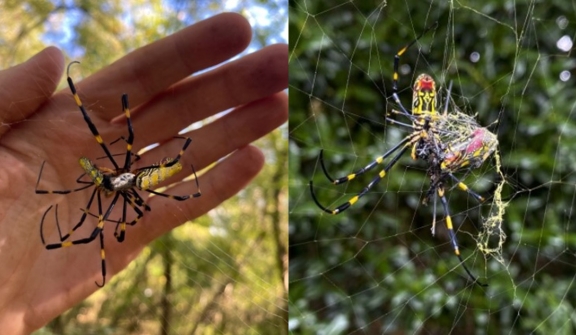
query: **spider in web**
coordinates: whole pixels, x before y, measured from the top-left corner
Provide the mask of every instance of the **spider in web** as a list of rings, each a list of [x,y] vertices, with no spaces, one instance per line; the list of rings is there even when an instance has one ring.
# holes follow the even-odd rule
[[[180,201],[201,196],[197,177],[193,165],[192,169],[196,182],[197,192],[189,195],[172,195],[155,191],[151,189],[166,179],[176,174],[182,170],[180,159],[192,140],[187,137],[176,137],[184,140],[184,145],[175,158],[165,158],[159,163],[131,170],[133,163],[140,157],[132,152],[134,133],[131,121],[127,94],[123,94],[121,98],[122,108],[125,114],[128,130],[128,138],[121,137],[112,144],[123,138],[126,143],[126,153],[123,166],[119,166],[101,136],[84,108],[70,75],[70,67],[78,61],[72,61],[67,68],[67,81],[76,103],[97,143],[100,145],[114,168],[99,167],[86,157],[81,157],[78,162],[84,171],[76,180],[80,187],[67,190],[43,190],[38,188],[45,162],[42,163],[35,190],[36,194],[67,194],[84,190],[94,186],[92,193],[80,219],[69,232],[63,235],[58,221],[57,204],[55,211],[57,228],[60,238],[60,243],[46,244],[43,234],[43,227],[46,216],[53,206],[49,207],[43,215],[40,226],[40,234],[42,242],[48,250],[63,248],[79,244],[87,244],[99,237],[101,254],[102,285],[96,282],[97,287],[104,287],[106,280],[106,267],[103,229],[106,221],[117,222],[114,235],[119,243],[124,241],[126,225],[135,225],[150,208],[136,190],[148,192],[152,194]],[[89,236],[72,240],[75,231],[83,225],[88,215],[97,217],[98,223]],[[122,218],[117,221],[108,219],[114,207],[121,197],[123,201]],[[128,205],[136,213],[136,217],[130,222],[126,222],[127,211]],[[103,210],[102,196],[113,199],[105,210]],[[93,214],[89,211],[96,197],[98,215]],[[82,180],[86,174],[90,180]]]
[[[334,215],[341,213],[349,208],[381,181],[406,151],[411,148],[411,159],[425,161],[428,166],[427,174],[430,179],[430,186],[423,200],[424,205],[432,198],[434,205],[433,212],[432,234],[435,234],[436,212],[436,202],[439,197],[443,208],[445,223],[454,252],[470,279],[481,286],[488,286],[478,281],[466,265],[460,251],[446,195],[445,183],[452,182],[461,190],[466,192],[478,201],[483,202],[484,198],[472,190],[455,176],[455,172],[465,169],[476,169],[495,152],[498,144],[497,137],[486,128],[480,127],[473,117],[463,114],[454,107],[455,113],[448,113],[452,83],[450,82],[442,114],[438,112],[436,83],[430,75],[424,73],[417,77],[413,85],[413,96],[411,113],[404,107],[398,95],[399,61],[401,56],[427,32],[437,27],[437,22],[425,30],[411,42],[397,52],[394,58],[393,70],[392,97],[399,109],[391,112],[407,118],[412,123],[405,123],[386,117],[390,123],[409,128],[413,131],[386,152],[364,167],[346,176],[334,179],[330,176],[324,162],[323,151],[320,152],[319,159],[323,171],[327,178],[335,185],[346,183],[382,164],[388,157],[393,156],[378,174],[362,190],[347,201],[333,209],[328,209],[319,202],[315,194],[312,179],[309,184],[312,197],[317,206],[325,212]]]

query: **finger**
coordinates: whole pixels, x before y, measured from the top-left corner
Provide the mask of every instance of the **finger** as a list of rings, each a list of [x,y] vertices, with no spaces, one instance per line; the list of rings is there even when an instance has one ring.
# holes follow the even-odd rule
[[[199,179],[202,197],[179,201],[157,196],[151,198],[148,202],[152,210],[146,213],[142,221],[135,226],[131,228],[130,234],[131,238],[126,240],[122,245],[118,245],[127,255],[123,262],[127,264],[131,259],[135,257],[144,245],[172,229],[184,223],[195,219],[203,215],[240,191],[257,175],[264,165],[264,156],[258,148],[251,146],[247,146],[237,151],[205,173]],[[187,181],[165,190],[164,193],[179,195],[191,194],[196,191],[195,181]]]
[[[242,105],[269,96],[286,88],[288,84],[288,54],[287,46],[282,44],[268,47],[204,74],[188,79],[156,97],[149,103],[133,111],[133,124],[138,133],[147,135],[136,136],[136,147],[142,147],[168,139],[187,126],[192,123],[233,107]],[[113,121],[125,123],[124,115]]]
[[[64,59],[60,50],[54,47],[48,47],[37,54],[25,62],[16,66],[0,71],[0,99],[3,103],[0,104],[0,136],[10,129],[7,125],[24,120],[31,116],[37,109],[51,97],[57,86],[61,77],[64,65]]]
[[[136,106],[146,101],[176,82],[195,72],[218,64],[241,52],[249,43],[251,36],[251,29],[247,21],[242,16],[232,13],[225,13],[213,17],[186,28],[172,35],[136,50],[116,62],[84,80],[76,85],[85,105],[93,105],[92,112],[107,120],[111,119],[120,114],[118,106],[121,94],[128,93],[131,106]]]
[[[181,135],[192,138],[192,142],[183,156],[181,161],[184,167],[184,172],[190,175],[192,163],[196,170],[200,170],[237,149],[243,147],[265,135],[285,122],[288,116],[288,107],[286,94],[282,92],[241,107],[227,114],[215,121],[198,129]],[[175,157],[183,146],[183,142],[180,138],[171,140],[143,154],[138,166],[148,166],[157,162],[165,157]]]

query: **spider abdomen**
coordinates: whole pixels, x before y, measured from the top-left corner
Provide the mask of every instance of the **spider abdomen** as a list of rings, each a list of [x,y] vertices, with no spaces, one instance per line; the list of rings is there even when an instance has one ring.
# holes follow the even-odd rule
[[[498,143],[496,135],[491,132],[486,128],[476,128],[469,136],[466,140],[456,144],[457,145],[448,145],[444,159],[441,166],[442,169],[453,172],[459,169],[469,166],[472,168],[477,168],[481,166],[496,149]]]
[[[135,181],[136,179],[136,187],[142,190],[146,190],[151,188],[159,184],[159,183],[176,174],[182,170],[182,166],[179,161],[173,163],[173,159],[169,158],[165,158],[160,164],[139,170],[136,174]]]

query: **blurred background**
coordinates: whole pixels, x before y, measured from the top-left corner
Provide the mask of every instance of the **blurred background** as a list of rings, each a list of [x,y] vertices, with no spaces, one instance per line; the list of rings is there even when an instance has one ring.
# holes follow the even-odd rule
[[[576,272],[576,220],[573,212],[576,188],[575,60],[573,54],[576,23],[576,1],[524,1],[520,2],[484,1],[317,1],[293,0],[289,2],[290,81],[289,168],[290,332],[297,334],[495,334],[571,334],[575,332]],[[425,163],[413,161],[407,153],[379,184],[345,213],[331,217],[313,204],[308,185],[312,179],[320,202],[331,209],[357,194],[380,170],[335,187],[325,178],[317,158],[322,149],[327,167],[333,177],[345,176],[367,164],[399,142],[411,130],[385,121],[386,114],[399,107],[390,98],[394,55],[437,20],[438,24],[400,58],[399,94],[404,106],[411,106],[412,82],[423,71],[435,78],[441,97],[445,97],[449,81],[453,82],[451,111],[457,109],[472,116],[498,136],[503,179],[498,172],[496,159],[491,158],[479,169],[460,172],[456,175],[488,200],[482,204],[458,189],[447,189],[447,196],[462,255],[473,274],[489,287],[473,285],[455,257],[445,226],[443,208],[437,204],[435,237],[430,232],[434,216],[433,204],[421,204],[429,187]],[[398,121],[409,122],[397,115],[390,116]],[[487,243],[482,251],[478,242]]]
[[[287,127],[283,126],[256,143],[266,154],[266,165],[260,175],[242,192],[205,216],[182,226],[149,245],[136,260],[102,289],[33,334],[285,334],[287,326],[287,145]],[[63,50],[67,63],[74,59],[81,62],[81,75],[85,77],[137,48],[171,34],[191,24],[225,11],[239,12],[249,20],[253,28],[253,40],[244,54],[253,52],[267,45],[287,42],[287,2],[247,0],[224,1],[138,0],[66,0],[62,1],[0,1],[0,67],[5,68],[24,61],[47,46],[54,45]],[[63,79],[59,87],[67,89]],[[176,213],[179,204],[173,204]]]

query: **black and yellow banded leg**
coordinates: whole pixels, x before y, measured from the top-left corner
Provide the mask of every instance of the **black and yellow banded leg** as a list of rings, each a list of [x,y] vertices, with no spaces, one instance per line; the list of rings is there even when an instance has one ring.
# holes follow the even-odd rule
[[[333,211],[323,206],[318,200],[314,192],[313,183],[312,179],[310,182],[310,189],[312,197],[317,206],[325,212],[334,215],[341,213],[353,205],[371,189],[383,179],[391,168],[392,168],[411,145],[411,142],[406,142],[402,148],[376,177],[365,187],[358,194],[351,198],[346,202],[337,207]]]
[[[191,142],[191,139],[187,137],[174,137],[177,138],[186,139],[183,147],[175,158],[165,158],[159,163],[139,168],[133,172],[136,176],[136,185],[139,190],[147,190],[154,187],[166,179],[180,172],[182,168],[182,166],[179,161],[184,152]],[[192,168],[196,177],[196,173],[193,166]]]
[[[144,210],[149,211],[152,209],[147,205],[142,197],[137,193],[135,189],[131,189],[127,191],[127,196],[129,196],[136,205],[144,208]]]
[[[83,190],[88,188],[94,185],[94,183],[93,182],[83,181],[79,180],[86,174],[83,174],[79,177],[77,178],[76,182],[82,184],[86,184],[86,185],[75,189],[69,190],[44,190],[38,189],[39,183],[41,179],[42,174],[44,165],[45,165],[45,161],[44,161],[41,166],[37,181],[35,188],[35,193],[38,194],[67,194]]]
[[[114,232],[114,236],[115,236],[118,242],[123,242],[125,238],[126,222],[127,207],[127,203],[129,202],[133,205],[133,199],[128,200],[126,194],[122,193],[122,196],[124,200],[123,203],[122,216],[121,220],[117,222]],[[118,234],[118,232],[119,227],[120,228],[120,232]]]
[[[134,139],[134,135],[129,107],[127,94],[123,94],[121,98],[122,104],[122,108],[125,114],[128,130],[129,134],[128,139],[125,139],[127,146],[126,158],[125,159],[124,170],[127,171],[130,169],[132,156],[132,148]]]
[[[100,198],[100,193],[98,193],[99,211],[99,220],[97,228],[92,234],[91,237],[93,236],[97,229],[99,230],[100,242],[101,269],[102,275],[102,284],[98,284],[95,280],[95,284],[99,287],[103,287],[106,282],[106,265],[105,256],[104,239],[103,232],[105,221],[107,221],[121,193],[120,192],[116,192],[113,199],[105,213],[102,217],[102,210]]]
[[[453,179],[459,189],[466,192],[473,197],[479,202],[481,202],[481,203],[485,201],[485,198],[475,192],[451,173],[447,174]]]
[[[89,237],[81,239],[70,241],[66,241],[59,243],[50,244],[46,245],[46,249],[49,250],[69,247],[74,245],[83,244],[87,244],[93,241],[98,235],[100,238],[100,250],[102,271],[103,283],[101,284],[95,283],[98,287],[103,287],[105,283],[106,270],[105,259],[105,254],[103,236],[103,226],[104,222],[102,219],[94,230]],[[101,218],[101,214],[99,217]]]
[[[84,213],[78,223],[66,234],[62,235],[62,231],[59,224],[58,215],[58,205],[55,206],[55,216],[56,224],[59,235],[60,242],[66,241],[76,230],[82,226],[84,222],[86,217],[86,213],[88,212],[91,205],[93,201],[95,194],[99,192],[95,188],[92,194],[87,205],[86,209],[83,209]],[[40,226],[40,234],[42,243],[46,246],[45,240],[43,234],[43,227],[46,216],[53,206],[50,206],[45,212],[42,218]],[[54,245],[49,249],[55,249]],[[48,246],[47,247],[48,250]]]
[[[117,192],[104,215],[103,215],[101,198],[100,193],[95,189],[97,194],[98,210],[98,224],[88,237],[69,241],[64,238],[65,240],[58,243],[49,244],[44,247],[49,250],[70,247],[74,245],[92,243],[99,235],[101,248],[100,254],[101,256],[103,283],[102,284],[94,283],[101,288],[105,282],[106,271],[105,260],[105,254],[103,236],[104,225],[112,211],[120,194]],[[87,206],[84,217],[89,213],[89,206]],[[71,237],[71,233],[67,235]]]
[[[95,188],[92,194],[86,207],[83,211],[84,212],[79,221],[65,236],[61,236],[61,241],[63,240],[67,240],[76,230],[80,228],[83,224],[84,223],[93,201],[95,193],[96,195],[97,193],[97,200],[100,205],[101,200],[100,196],[100,192]]]
[[[130,163],[129,166],[132,166],[133,164],[141,159],[141,156],[135,153],[131,152],[130,154],[133,158]],[[110,146],[113,145],[118,142],[118,141],[123,140],[126,142],[129,140],[123,136],[120,136],[119,138],[109,143]],[[99,160],[107,158],[106,156],[100,156],[102,157],[97,157],[96,160]],[[113,156],[117,156],[124,155],[124,153],[120,153],[122,154],[113,154]]]
[[[98,235],[102,231],[103,221],[99,222],[98,226],[94,229],[89,237],[79,239],[70,241],[64,241],[59,243],[47,244],[45,248],[49,250],[69,247],[71,246],[81,244],[87,244],[93,241]]]
[[[73,82],[70,76],[70,67],[79,61],[72,61],[67,68],[67,81],[70,89],[73,95],[74,99],[82,114],[84,119],[97,142],[101,146],[104,151],[106,155],[112,162],[116,170],[120,168],[115,161],[112,155],[104,143],[101,136],[92,122],[84,107],[82,102],[77,92]]]
[[[472,281],[480,286],[485,287],[489,285],[479,282],[478,280],[471,272],[466,265],[463,258],[460,253],[459,247],[453,225],[445,193],[444,187],[440,186],[442,187],[438,187],[438,196],[442,203],[445,214],[445,220],[451,243],[453,247],[455,255],[457,256],[462,266]]]
[[[105,285],[106,281],[106,266],[105,257],[104,238],[103,233],[101,230],[99,234],[100,240],[100,248],[101,264],[102,284],[98,284],[96,280],[95,283],[98,287],[102,287]]]
[[[46,249],[49,250],[69,247],[73,245],[83,244],[87,244],[93,241],[98,235],[100,238],[100,249],[102,272],[103,282],[102,284],[94,283],[99,287],[103,287],[105,283],[106,271],[105,258],[105,254],[103,236],[103,227],[104,221],[100,221],[98,225],[94,230],[89,237],[81,239],[70,241],[65,241],[60,243],[50,244],[46,245]]]
[[[393,77],[393,81],[392,85],[393,93],[397,93],[398,91],[399,68],[399,61],[401,56],[413,45],[424,35],[431,30],[436,29],[438,25],[437,21],[428,27],[413,40],[397,52],[397,53],[394,57],[394,64],[393,71],[394,69]]]
[[[369,164],[362,168],[344,177],[333,179],[328,172],[324,161],[323,154],[323,150],[320,151],[319,158],[322,169],[326,177],[335,185],[341,184],[349,181],[369,171],[375,167],[380,164],[389,156],[397,150],[407,142],[411,140],[412,136],[409,135],[396,145],[381,156],[377,158]]]
[[[137,171],[148,170],[152,169],[152,170],[161,168],[164,169],[168,169],[179,163],[179,161],[182,156],[187,148],[190,144],[192,140],[188,137],[177,136],[173,138],[182,139],[186,140],[183,146],[176,157],[174,158],[165,158],[160,164],[156,164],[139,168],[138,167]]]
[[[409,118],[414,122],[414,115],[418,113],[410,113],[403,105],[398,95],[399,66],[400,57],[425,34],[439,25],[437,21],[428,27],[413,40],[397,52],[397,53],[394,57],[393,74],[392,91],[392,95],[393,99],[400,109],[403,115]],[[422,110],[424,106],[420,105],[418,106],[413,106],[414,108]],[[421,101],[416,95],[413,100],[416,101]]]
[[[141,209],[137,207],[137,204],[135,200],[131,194],[120,194],[125,198],[123,204],[123,213],[121,218],[117,220],[106,219],[106,221],[116,223],[116,227],[115,229],[114,236],[117,238],[118,242],[123,242],[125,237],[123,231],[121,237],[118,231],[124,225],[134,225],[143,217],[143,213]],[[136,218],[130,222],[126,222],[126,217],[127,203],[135,206],[132,207],[137,214],[137,218]],[[80,209],[86,214],[99,219],[99,215],[94,214],[90,212],[86,209]],[[151,209],[146,205],[145,205],[148,209],[147,210]],[[131,198],[130,200],[126,200],[126,198]]]
[[[190,144],[192,140],[188,137],[177,136],[173,138],[182,139],[186,140],[183,146],[176,157],[168,164],[166,166],[168,167],[179,162],[180,159]]]
[[[144,213],[137,207],[138,205],[137,199],[131,194],[127,194],[121,193],[124,199],[123,206],[123,213],[121,221],[117,223],[115,230],[114,235],[117,239],[118,242],[123,242],[125,238],[126,225],[132,226],[138,223],[139,220],[143,217]],[[130,222],[126,222],[126,218],[127,204],[137,213],[137,217]],[[150,210],[150,208],[146,206],[147,210]]]
[[[56,205],[56,221],[60,238],[60,243],[56,243],[45,245],[46,249],[55,249],[72,246],[72,245],[89,243],[95,239],[99,231],[103,228],[101,204],[101,200],[100,193],[96,188],[90,198],[89,202],[87,206],[83,211],[84,213],[81,219],[67,234],[63,235],[61,234],[61,230],[59,225],[57,209],[58,208]],[[98,226],[94,229],[89,237],[75,240],[71,241],[67,241],[73,234],[78,228],[82,226],[88,213],[95,194],[98,194],[97,198],[99,209],[99,214],[98,216],[99,222]],[[41,238],[44,244],[43,231],[43,226],[44,216],[41,223]]]

